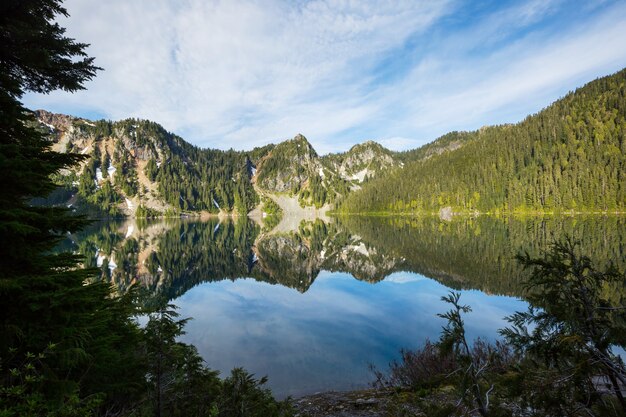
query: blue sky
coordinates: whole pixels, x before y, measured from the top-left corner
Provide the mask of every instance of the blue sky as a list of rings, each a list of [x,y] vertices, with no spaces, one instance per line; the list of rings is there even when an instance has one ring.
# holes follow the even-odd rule
[[[626,66],[626,2],[606,0],[570,1],[555,0],[503,1],[346,1],[336,0],[295,1],[111,0],[70,0],[65,3],[71,18],[59,20],[71,37],[91,44],[88,51],[104,70],[78,94],[57,92],[47,95],[26,94],[24,101],[28,107],[92,118],[123,119],[129,117],[151,119],[199,147],[246,149],[304,134],[320,153],[343,151],[369,138],[398,151],[423,145],[452,130],[474,130],[484,125],[517,122],[591,79],[612,73]]]

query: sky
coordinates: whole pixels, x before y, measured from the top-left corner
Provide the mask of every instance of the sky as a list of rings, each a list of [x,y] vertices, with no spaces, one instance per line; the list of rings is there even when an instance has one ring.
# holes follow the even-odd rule
[[[29,93],[22,98],[27,107],[95,119],[121,120],[131,117],[153,120],[198,147],[245,150],[291,138],[301,132],[320,154],[345,151],[364,140],[375,140],[394,151],[417,148],[452,130],[474,130],[486,125],[518,122],[583,84],[626,67],[626,0],[558,0],[496,1],[418,0],[399,1],[314,0],[310,1],[240,0],[70,0],[63,2],[71,17],[58,19],[70,37],[89,44],[88,52],[103,70],[79,92],[72,94],[60,91],[45,95]]]

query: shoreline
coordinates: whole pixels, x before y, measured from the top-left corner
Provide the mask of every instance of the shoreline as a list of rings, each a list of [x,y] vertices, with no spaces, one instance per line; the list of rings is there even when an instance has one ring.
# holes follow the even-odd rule
[[[407,390],[392,388],[370,388],[361,390],[343,391],[327,391],[304,396],[292,399],[291,403],[295,411],[295,417],[386,417],[394,415],[427,416],[428,404],[456,403],[451,389],[446,388],[426,393],[419,393]]]
[[[626,216],[626,211],[582,211],[570,212],[572,211],[558,212],[553,211],[545,212],[501,212],[497,213],[489,212],[466,212],[452,213],[452,218],[472,218],[481,216],[485,216],[497,218],[503,218],[512,217],[516,218],[533,217],[566,217],[589,216]],[[236,213],[221,212],[219,213],[201,212],[188,212],[177,215],[169,216],[137,217],[132,215],[121,217],[88,217],[88,220],[94,221],[103,220],[127,220],[132,219],[136,220],[187,219],[197,219],[202,220],[219,218],[218,219],[246,217],[255,220],[258,218],[253,214],[254,210],[244,215]],[[354,216],[363,217],[408,217],[412,218],[427,217],[442,217],[438,212],[404,212],[400,213],[390,212],[341,212],[328,211],[312,216],[300,216],[290,213],[284,216],[292,218],[295,217],[307,220]]]
[[[455,217],[464,218],[484,216],[497,217],[514,217],[518,218],[527,217],[557,217],[561,216],[565,217],[586,216],[626,216],[626,211],[540,211],[518,212],[514,211],[512,212],[454,212],[450,214],[453,219]],[[326,214],[333,217],[357,216],[362,217],[442,217],[439,212],[347,212],[339,212],[331,211]]]

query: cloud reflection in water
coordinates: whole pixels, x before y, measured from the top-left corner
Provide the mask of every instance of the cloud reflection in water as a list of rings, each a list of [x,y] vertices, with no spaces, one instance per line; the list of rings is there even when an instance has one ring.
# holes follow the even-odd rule
[[[400,349],[418,347],[427,338],[436,341],[444,321],[435,316],[449,308],[439,299],[450,290],[439,283],[418,274],[405,272],[395,273],[377,284],[358,281],[348,274],[322,271],[308,291],[302,294],[293,289],[246,279],[208,283],[195,287],[173,302],[179,306],[182,317],[194,317],[187,326],[183,341],[196,345],[210,367],[227,374],[233,367],[241,366],[259,376],[269,375],[269,387],[280,397],[301,395],[328,390],[345,390],[364,387],[373,379],[367,364],[373,364],[382,369],[392,360],[398,358]],[[506,325],[502,318],[517,310],[524,310],[527,303],[511,297],[493,296],[477,291],[463,291],[462,302],[472,306],[473,312],[465,317],[469,338],[482,337],[492,339],[497,336],[497,329]]]

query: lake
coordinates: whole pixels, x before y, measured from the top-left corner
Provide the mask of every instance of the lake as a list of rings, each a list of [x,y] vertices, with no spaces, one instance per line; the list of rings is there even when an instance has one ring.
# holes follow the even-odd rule
[[[469,338],[495,339],[508,314],[525,309],[522,285],[529,273],[520,268],[513,256],[526,251],[537,256],[555,240],[569,237],[581,241],[581,251],[602,267],[613,259],[623,268],[626,239],[625,219],[618,217],[495,218],[485,216],[444,221],[438,218],[384,217],[337,218],[330,221],[303,222],[294,230],[278,233],[266,230],[250,219],[194,221],[187,220],[99,222],[65,240],[62,247],[86,255],[86,265],[99,268],[103,279],[112,282],[122,292],[134,284],[142,289],[142,302],[149,307],[168,302],[178,305],[181,317],[192,317],[181,340],[195,345],[209,366],[226,374],[234,367],[243,367],[259,376],[268,375],[268,385],[278,397],[297,396],[328,390],[347,390],[366,387],[374,380],[370,365],[384,370],[390,361],[398,359],[400,350],[418,347],[427,339],[437,340],[444,321],[435,315],[449,309],[440,299],[452,289],[462,291],[461,301],[474,309],[465,317]]]

